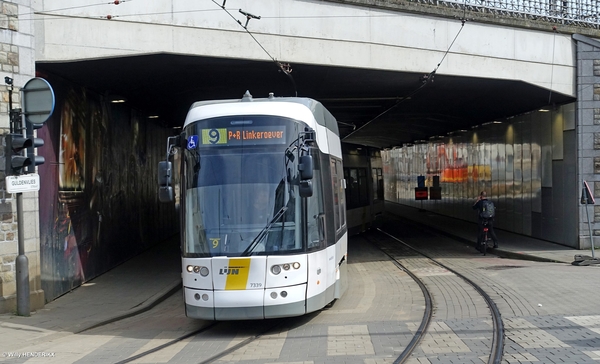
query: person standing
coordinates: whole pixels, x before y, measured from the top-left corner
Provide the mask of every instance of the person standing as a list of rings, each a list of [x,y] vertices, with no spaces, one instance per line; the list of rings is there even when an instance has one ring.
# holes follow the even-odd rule
[[[478,210],[478,231],[477,244],[476,249],[479,251],[484,238],[484,226],[488,226],[488,232],[492,239],[494,244],[494,248],[498,248],[498,240],[494,230],[493,225],[495,213],[495,207],[493,203],[487,199],[487,195],[485,191],[481,191],[475,202],[472,207],[474,210]]]

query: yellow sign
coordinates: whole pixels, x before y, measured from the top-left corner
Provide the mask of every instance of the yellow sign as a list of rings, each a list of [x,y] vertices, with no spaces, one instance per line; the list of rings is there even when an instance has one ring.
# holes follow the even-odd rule
[[[202,145],[223,144],[227,144],[227,128],[216,128],[214,129],[202,129]]]

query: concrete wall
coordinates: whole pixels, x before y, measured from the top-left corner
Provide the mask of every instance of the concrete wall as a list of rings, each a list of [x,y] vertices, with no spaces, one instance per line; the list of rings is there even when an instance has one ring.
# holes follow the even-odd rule
[[[333,2],[293,0],[236,1],[235,8],[228,8],[235,20],[217,5],[209,1],[200,3],[168,0],[129,1],[117,6],[113,5],[82,6],[81,2],[73,0],[44,0],[36,11],[36,58],[40,61],[65,61],[166,52],[167,53],[261,60],[273,59],[289,62],[428,73],[439,63],[459,32],[459,36],[439,69],[439,74],[521,80],[568,95],[574,95],[574,48],[570,38],[549,32],[468,21],[462,28],[461,20],[375,8]],[[238,12],[238,7],[262,18],[249,20],[248,27],[261,46],[256,43],[236,21],[246,24],[246,18]]]

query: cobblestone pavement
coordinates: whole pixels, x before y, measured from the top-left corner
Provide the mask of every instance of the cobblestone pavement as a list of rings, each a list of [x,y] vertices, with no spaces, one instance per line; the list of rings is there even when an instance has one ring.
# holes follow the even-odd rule
[[[422,251],[452,269],[460,272],[479,285],[491,296],[501,312],[505,328],[505,343],[503,363],[594,363],[600,360],[600,291],[595,288],[600,277],[600,267],[581,267],[559,263],[542,263],[523,260],[503,259],[490,255],[482,256],[471,246],[434,233],[420,230],[401,228],[396,223],[383,225],[383,229],[390,232],[413,247]],[[458,320],[449,313],[443,313],[435,319],[440,319],[464,341],[462,335],[479,331],[468,325],[468,320]],[[438,363],[461,362],[440,355],[423,352],[414,356],[412,363]],[[436,281],[435,286],[445,289],[447,284]],[[479,327],[491,326],[491,322],[479,323]],[[454,289],[443,297],[460,292]],[[442,336],[433,334],[438,341]]]
[[[241,342],[272,324],[280,324],[277,328],[266,333],[253,342],[218,359],[216,363],[328,363],[349,363],[382,364],[393,363],[405,347],[420,324],[423,314],[424,300],[421,291],[408,275],[391,263],[385,255],[374,247],[374,240],[385,240],[380,233],[371,232],[352,238],[349,244],[349,288],[343,297],[328,309],[302,317],[282,320],[231,322],[222,323],[204,333],[181,340],[166,348],[131,362],[138,363],[197,363]],[[594,289],[600,276],[600,267],[581,267],[557,263],[546,263],[498,258],[493,255],[481,256],[470,245],[395,222],[382,227],[451,268],[466,275],[491,295],[501,312],[506,332],[503,363],[597,363],[600,358],[600,290]],[[209,322],[185,318],[180,291],[148,312],[77,334],[28,325],[20,321],[2,320],[0,327],[0,362],[17,363],[116,363],[170,342],[186,333],[206,327]],[[492,333],[491,315],[483,299],[467,284],[448,271],[396,244],[386,250],[401,258],[403,264],[423,280],[431,291],[435,305],[434,316],[426,336],[408,363],[487,363]],[[14,354],[29,354],[22,358],[8,357]]]

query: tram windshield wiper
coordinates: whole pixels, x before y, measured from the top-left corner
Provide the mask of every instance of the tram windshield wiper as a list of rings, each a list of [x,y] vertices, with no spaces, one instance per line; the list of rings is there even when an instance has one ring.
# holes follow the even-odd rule
[[[259,242],[263,240],[266,235],[270,230],[275,222],[279,220],[287,210],[289,207],[283,206],[274,216],[271,220],[259,233],[253,240],[249,245],[241,254],[241,256],[247,256],[251,254],[258,245]]]

